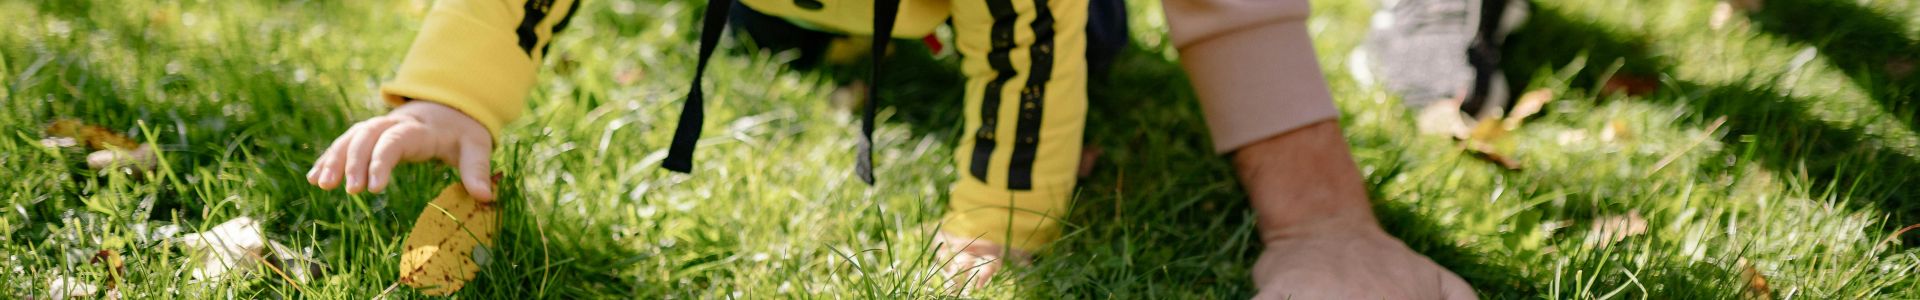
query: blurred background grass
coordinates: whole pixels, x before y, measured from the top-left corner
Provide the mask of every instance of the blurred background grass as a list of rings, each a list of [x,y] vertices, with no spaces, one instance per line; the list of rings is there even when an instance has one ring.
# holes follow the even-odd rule
[[[1715,1],[1535,1],[1532,22],[1509,41],[1505,66],[1511,78],[1557,94],[1545,112],[1494,145],[1525,168],[1512,172],[1467,154],[1452,140],[1417,135],[1398,99],[1350,72],[1349,57],[1364,38],[1373,2],[1318,0],[1310,26],[1355,153],[1388,230],[1466,278],[1487,298],[1920,298],[1918,234],[1900,235],[1900,227],[1920,222],[1916,88],[1920,4],[1894,0],[1772,0],[1760,10],[1711,27]],[[135,298],[369,298],[395,281],[400,243],[417,213],[452,173],[433,165],[408,166],[387,195],[353,196],[310,188],[301,176],[321,148],[353,122],[382,112],[372,92],[397,64],[431,1],[8,1],[0,9],[0,130],[0,209],[0,296],[42,298],[58,275],[106,283],[112,272],[87,260],[100,249],[122,252],[128,263],[118,293]],[[458,295],[470,298],[851,298],[942,297],[925,242],[943,206],[960,106],[954,58],[926,56],[913,46],[894,59],[876,142],[880,185],[870,187],[849,179],[856,122],[826,100],[838,83],[832,74],[786,70],[791,55],[736,49],[711,68],[710,119],[694,176],[658,170],[689,72],[698,5],[687,2],[594,0],[553,48],[527,116],[503,134],[495,164],[508,174],[502,243],[477,281]],[[1106,150],[1080,191],[1064,238],[1031,266],[1018,267],[975,298],[1241,298],[1253,293],[1247,270],[1260,248],[1229,165],[1209,148],[1204,124],[1169,44],[1156,1],[1132,1],[1135,44],[1093,89],[1087,143]],[[268,237],[310,252],[327,265],[313,281],[295,284],[265,271],[215,282],[189,282],[187,256],[161,234],[169,224],[194,233],[240,215],[263,220]],[[146,180],[89,170],[76,153],[41,146],[41,126],[57,118],[79,118],[159,145],[165,163]],[[1637,96],[1601,93],[1610,77],[1647,78],[1655,89]],[[1645,230],[1613,243],[1592,243],[1618,220],[1645,222]]]

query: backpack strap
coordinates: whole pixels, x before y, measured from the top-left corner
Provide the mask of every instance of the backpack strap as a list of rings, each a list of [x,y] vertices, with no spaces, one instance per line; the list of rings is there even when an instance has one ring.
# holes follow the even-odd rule
[[[885,58],[899,9],[900,0],[874,0],[874,19],[871,54],[873,57],[872,68],[869,79],[867,101],[863,110],[861,138],[858,144],[859,153],[856,159],[855,174],[864,182],[870,185],[874,184],[872,152],[873,134],[876,124],[876,112],[881,100],[879,92],[882,75],[882,62]]]
[[[690,173],[692,166],[692,155],[701,133],[704,116],[703,101],[702,78],[726,25],[734,0],[709,0],[703,20],[703,26],[700,39],[698,61],[681,114],[667,156],[662,164],[663,168],[680,173]]]
[[[662,167],[675,172],[688,173],[692,170],[692,155],[699,138],[704,117],[703,102],[704,95],[701,85],[704,73],[726,24],[734,0],[709,0],[703,20],[698,60],[689,91],[666,158],[662,163]],[[872,43],[872,52],[875,57],[868,87],[868,99],[863,112],[861,128],[861,138],[858,142],[855,172],[860,180],[871,185],[875,182],[872,169],[872,137],[875,125],[878,104],[880,100],[878,88],[884,58],[898,12],[900,0],[875,0],[874,31]]]
[[[1489,99],[1494,84],[1506,84],[1502,82],[1494,82],[1494,76],[1500,71],[1502,40],[1498,32],[1509,0],[1480,0],[1480,12],[1475,35],[1467,52],[1469,64],[1475,69],[1473,85],[1464,99],[1462,107],[1475,108],[1473,113],[1477,114],[1481,107],[1489,103],[1499,103]]]

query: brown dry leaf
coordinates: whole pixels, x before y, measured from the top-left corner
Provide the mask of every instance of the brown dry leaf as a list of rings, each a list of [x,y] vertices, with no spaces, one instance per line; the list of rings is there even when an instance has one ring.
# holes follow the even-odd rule
[[[1658,81],[1648,77],[1630,74],[1616,74],[1607,79],[1601,89],[1600,94],[1606,96],[1623,93],[1628,96],[1632,96],[1636,97],[1650,94],[1658,90]]]
[[[1899,80],[1904,79],[1913,74],[1916,68],[1916,64],[1914,60],[1910,58],[1903,58],[1898,57],[1888,59],[1886,66],[1886,72],[1892,79]]]
[[[1607,216],[1595,219],[1592,226],[1589,230],[1585,243],[1588,247],[1603,248],[1615,242],[1646,233],[1648,229],[1647,221],[1636,211],[1631,211],[1627,214]]]
[[[1518,129],[1522,122],[1529,117],[1540,112],[1543,107],[1548,103],[1554,100],[1554,92],[1549,89],[1538,89],[1525,93],[1520,97],[1515,105],[1507,115],[1503,125],[1505,130],[1510,131]]]
[[[118,252],[111,249],[104,249],[98,251],[89,261],[90,264],[100,264],[107,269],[110,281],[107,282],[106,289],[111,290],[115,289],[122,277],[124,279],[125,266],[124,259]]]
[[[73,139],[80,144],[85,144],[90,150],[125,149],[133,149],[141,145],[136,141],[106,128],[95,125],[91,125],[76,119],[61,119],[48,124],[44,134],[51,137],[68,138]]]
[[[1096,145],[1086,145],[1083,149],[1078,171],[1078,177],[1083,178],[1091,176],[1095,169],[1095,165],[1099,159],[1104,153],[1104,149]]]
[[[416,288],[423,294],[441,296],[448,295],[463,288],[464,284],[473,278],[480,267],[473,258],[476,252],[484,253],[484,248],[492,245],[497,225],[498,212],[491,202],[481,202],[469,196],[462,185],[456,183],[449,186],[427,206],[418,219],[406,242],[400,265],[400,283]]]
[[[83,145],[92,151],[87,157],[88,167],[97,170],[105,170],[110,168],[119,167],[118,171],[134,175],[140,174],[157,166],[157,156],[154,147],[139,142],[106,128],[89,124],[76,119],[60,119],[48,124],[45,130],[46,138],[40,142],[48,147],[69,147]]]
[[[1741,299],[1757,300],[1760,299],[1773,299],[1768,279],[1756,268],[1752,262],[1744,258],[1740,258],[1737,262],[1740,269],[1740,276],[1742,280]]]

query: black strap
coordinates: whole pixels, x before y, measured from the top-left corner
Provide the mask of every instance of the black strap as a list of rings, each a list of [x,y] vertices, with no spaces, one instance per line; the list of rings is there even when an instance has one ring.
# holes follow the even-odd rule
[[[690,173],[692,166],[692,153],[698,142],[704,117],[703,104],[704,93],[701,86],[703,75],[727,22],[728,10],[733,6],[733,0],[709,0],[701,34],[699,58],[686,101],[666,158],[663,162],[663,168],[682,173]],[[899,0],[876,0],[872,52],[875,58],[869,80],[868,99],[863,112],[861,137],[859,141],[855,172],[864,183],[873,184],[872,138],[879,101],[878,87],[882,67],[880,63],[884,58],[898,12]]]
[[[885,58],[899,9],[899,0],[875,0],[874,20],[871,55],[873,59],[868,88],[868,100],[865,104],[862,121],[862,135],[858,145],[859,154],[856,160],[855,173],[863,181],[871,185],[875,182],[873,174],[872,148],[873,132],[875,128],[876,111],[881,99],[878,92],[881,82],[882,62]]]
[[[699,55],[694,77],[691,82],[688,95],[683,107],[667,156],[662,165],[669,170],[684,173],[690,173],[692,166],[692,155],[701,133],[704,118],[702,80],[706,68],[724,30],[733,0],[709,0],[704,18],[699,47]]]
[[[1489,101],[1494,76],[1496,72],[1500,72],[1501,44],[1500,36],[1498,32],[1506,7],[1507,0],[1481,0],[1480,16],[1475,36],[1467,51],[1469,64],[1473,66],[1475,70],[1473,86],[1462,103],[1462,108],[1470,108],[1471,113],[1478,114]]]

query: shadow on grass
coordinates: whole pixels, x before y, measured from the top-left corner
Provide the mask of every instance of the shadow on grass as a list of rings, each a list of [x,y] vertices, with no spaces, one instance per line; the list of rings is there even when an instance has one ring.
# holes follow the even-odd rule
[[[1808,177],[1816,195],[1829,192],[1853,205],[1868,205],[1890,215],[1885,231],[1920,221],[1920,203],[1910,202],[1907,195],[1920,194],[1920,185],[1906,184],[1914,180],[1911,170],[1920,169],[1920,161],[1877,141],[1874,136],[1858,128],[1837,126],[1812,115],[1817,99],[1796,98],[1770,85],[1750,86],[1714,85],[1669,78],[1655,94],[1634,101],[1662,101],[1694,112],[1684,119],[1699,127],[1720,116],[1728,117],[1726,143],[1741,157],[1750,158],[1778,174]],[[1912,81],[1894,81],[1881,76],[1885,60],[1903,56],[1902,49],[1912,49],[1912,43],[1887,30],[1898,28],[1892,20],[1872,20],[1880,15],[1856,6],[1807,4],[1794,1],[1770,2],[1767,10],[1780,12],[1781,16],[1763,16],[1805,24],[1827,22],[1822,25],[1789,26],[1793,31],[1786,34],[1797,39],[1875,39],[1827,43],[1826,56],[1854,76],[1859,83],[1897,115],[1911,116]],[[1526,28],[1515,33],[1505,48],[1508,78],[1533,78],[1528,68],[1565,66],[1586,53],[1589,62],[1625,61],[1620,73],[1646,75],[1661,74],[1673,67],[1672,61],[1648,55],[1646,39],[1632,38],[1589,21],[1578,20],[1543,7],[1535,11]],[[1598,86],[1607,70],[1590,65],[1568,83],[1575,87]],[[1848,28],[1853,31],[1822,35],[1835,27]],[[1861,22],[1867,25],[1837,25],[1833,22]],[[1916,239],[1908,237],[1906,245],[1913,245]],[[1586,51],[1567,51],[1572,46]]]
[[[1817,47],[1821,55],[1852,78],[1853,82],[1875,99],[1882,107],[1910,126],[1920,129],[1920,120],[1914,119],[1920,111],[1920,103],[1914,103],[1915,96],[1920,95],[1920,76],[1914,76],[1916,65],[1920,63],[1920,43],[1901,34],[1914,26],[1911,22],[1897,19],[1850,1],[1804,0],[1772,0],[1761,10],[1750,15],[1757,28],[1792,41]]]

